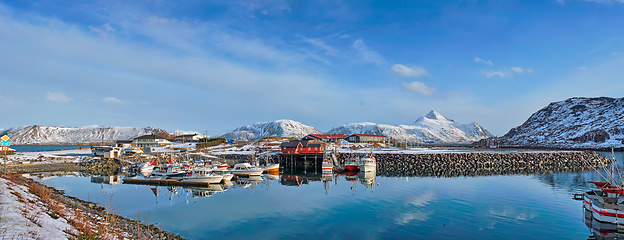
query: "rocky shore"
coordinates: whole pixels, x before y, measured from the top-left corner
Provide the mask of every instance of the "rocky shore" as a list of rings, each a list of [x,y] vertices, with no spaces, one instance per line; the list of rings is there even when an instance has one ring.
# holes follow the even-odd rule
[[[377,161],[377,175],[392,177],[447,177],[501,175],[520,174],[536,174],[558,172],[579,172],[590,171],[601,167],[601,162],[610,164],[611,160],[598,153],[591,151],[584,152],[560,152],[510,153],[449,153],[427,154],[375,154]],[[346,156],[340,156],[339,160],[343,162]]]
[[[50,192],[55,199],[59,199],[61,203],[77,211],[85,212],[90,215],[97,216],[96,218],[92,218],[94,223],[102,219],[109,219],[106,224],[110,224],[121,230],[125,236],[131,236],[132,239],[156,239],[160,240],[171,239],[183,239],[182,237],[159,229],[155,224],[151,225],[147,225],[135,220],[123,217],[113,214],[115,210],[99,206],[95,203],[84,201],[77,198],[65,195],[64,192],[42,184],[29,178],[20,177],[17,175],[12,175],[7,179],[11,179],[15,183],[25,185],[32,189],[34,184],[46,189]],[[78,239],[82,239],[79,235]]]

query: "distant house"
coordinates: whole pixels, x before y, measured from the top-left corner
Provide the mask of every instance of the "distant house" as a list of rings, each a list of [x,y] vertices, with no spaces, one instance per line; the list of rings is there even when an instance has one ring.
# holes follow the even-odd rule
[[[294,141],[285,142],[280,145],[281,151],[284,154],[293,154],[314,153],[322,153],[325,148],[325,143],[320,141],[314,140],[292,140]]]
[[[325,142],[335,142],[341,139],[344,139],[348,137],[348,135],[342,134],[311,134],[302,138],[302,140],[317,140]]]
[[[163,137],[157,135],[151,134],[153,135],[145,135],[138,137],[133,140],[133,144],[138,147],[141,148],[150,148],[166,146],[172,143]]]
[[[184,141],[182,142],[191,141],[200,141],[198,140],[205,138],[201,135],[196,133],[192,134],[189,134],[176,136],[174,140],[177,141]]]
[[[116,146],[122,148],[127,148],[132,147],[133,141],[134,140],[120,140],[116,141]]]
[[[382,143],[387,141],[388,139],[386,136],[382,135],[361,134],[352,134],[346,138],[347,141],[357,143]]]

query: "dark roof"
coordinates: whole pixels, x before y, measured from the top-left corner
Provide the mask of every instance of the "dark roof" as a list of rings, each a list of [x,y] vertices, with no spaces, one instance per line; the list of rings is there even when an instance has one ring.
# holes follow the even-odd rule
[[[176,138],[185,137],[192,137],[200,134],[195,133],[193,134],[180,135],[176,136]]]
[[[301,142],[302,147],[320,147],[323,143],[315,141],[310,142],[310,140],[293,140],[291,141],[282,143],[280,146],[281,147],[297,147]]]
[[[136,139],[164,139],[166,138],[156,135],[152,134],[150,135],[145,135],[135,138]]]
[[[365,134],[351,134],[353,135],[349,135],[351,136],[355,135],[360,136],[372,137],[376,137],[387,138],[387,137],[383,135],[379,135]]]
[[[319,139],[340,139],[344,138],[349,136],[348,135],[342,134],[309,134],[308,137]]]
[[[131,143],[134,141],[132,140],[117,140],[116,143]]]

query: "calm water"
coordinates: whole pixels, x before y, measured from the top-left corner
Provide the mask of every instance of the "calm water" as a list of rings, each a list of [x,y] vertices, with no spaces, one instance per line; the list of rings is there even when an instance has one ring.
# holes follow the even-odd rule
[[[31,152],[50,151],[54,151],[70,149],[77,149],[80,147],[77,145],[11,145],[10,148],[15,149],[16,152]],[[84,148],[88,148],[90,146],[86,145],[81,146]]]
[[[216,239],[220,238],[243,239],[431,239],[587,239],[591,231],[583,222],[582,202],[573,200],[572,194],[588,189],[587,180],[599,180],[598,174],[590,173],[564,173],[529,175],[440,178],[391,178],[379,176],[334,176],[330,181],[322,181],[321,176],[308,177],[284,175],[274,181],[266,178],[262,181],[227,187],[225,191],[204,197],[194,196],[209,193],[208,188],[204,190],[120,184],[112,185],[91,182],[91,177],[64,176],[44,180],[70,195],[100,203],[112,203],[118,214],[135,219],[139,213],[145,222],[161,224],[164,229],[191,239]],[[622,163],[622,153],[616,153],[616,158]]]

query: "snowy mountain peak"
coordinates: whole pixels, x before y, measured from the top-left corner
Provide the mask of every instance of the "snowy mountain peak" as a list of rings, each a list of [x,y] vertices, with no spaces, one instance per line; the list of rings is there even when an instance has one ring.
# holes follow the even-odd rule
[[[438,120],[454,122],[453,120],[446,117],[434,110],[431,110],[424,118],[430,119],[433,120]],[[422,118],[418,119],[421,120]]]
[[[79,143],[109,141],[124,140],[128,140],[142,135],[155,134],[163,136],[168,136],[167,132],[161,129],[150,127],[143,128],[121,127],[93,127],[95,126],[79,127],[49,126],[30,125],[16,128],[11,128],[0,132],[0,135],[6,135],[10,137],[15,144],[26,144],[39,143],[43,144],[66,143]]]

